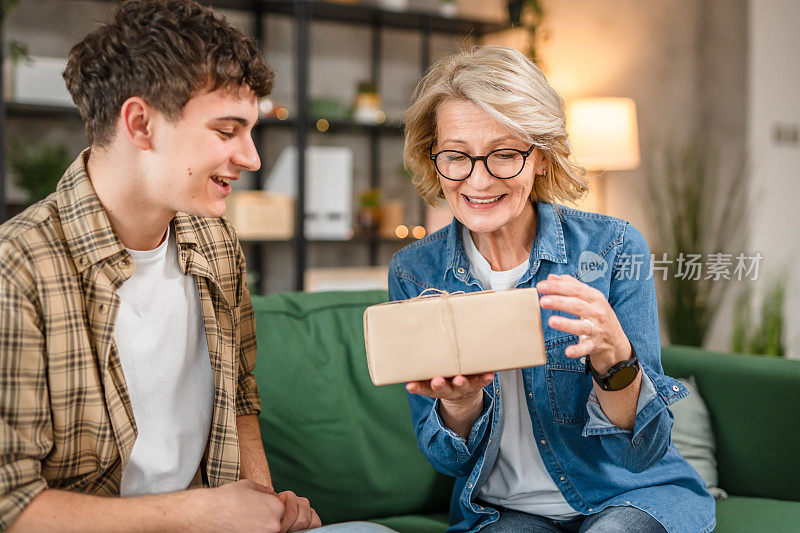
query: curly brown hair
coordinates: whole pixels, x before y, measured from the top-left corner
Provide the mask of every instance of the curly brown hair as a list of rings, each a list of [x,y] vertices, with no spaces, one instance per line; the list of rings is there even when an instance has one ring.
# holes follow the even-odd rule
[[[125,100],[137,95],[172,120],[178,119],[185,104],[199,91],[206,89],[249,87],[259,99],[270,93],[273,82],[273,73],[254,42],[209,8],[200,6],[195,0],[126,0],[119,5],[111,23],[102,25],[72,47],[63,77],[84,121],[89,142],[101,147],[112,140],[119,111]]]

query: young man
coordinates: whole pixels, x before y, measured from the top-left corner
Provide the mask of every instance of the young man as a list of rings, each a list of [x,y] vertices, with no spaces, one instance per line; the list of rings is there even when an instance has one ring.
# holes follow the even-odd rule
[[[90,145],[66,171],[55,193],[0,227],[0,530],[21,531],[55,530],[294,531],[321,525],[307,499],[273,491],[256,418],[261,405],[254,377],[255,335],[243,255],[230,224],[221,218],[231,183],[244,170],[257,170],[261,164],[250,133],[257,120],[257,100],[270,92],[273,74],[251,40],[193,0],[128,0],[119,7],[112,22],[97,29],[72,48],[64,78],[85,123]]]

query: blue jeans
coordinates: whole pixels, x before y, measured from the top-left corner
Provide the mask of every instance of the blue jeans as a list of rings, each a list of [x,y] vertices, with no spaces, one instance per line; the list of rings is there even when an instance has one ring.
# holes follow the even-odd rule
[[[361,521],[354,521],[329,525],[309,530],[305,530],[301,533],[311,532],[318,533],[391,533],[395,531],[383,525],[374,523]]]
[[[647,513],[635,507],[621,506],[612,506],[598,513],[588,516],[579,516],[569,520],[562,521],[554,520],[508,509],[501,509],[499,520],[481,529],[479,533],[667,533],[660,523]]]

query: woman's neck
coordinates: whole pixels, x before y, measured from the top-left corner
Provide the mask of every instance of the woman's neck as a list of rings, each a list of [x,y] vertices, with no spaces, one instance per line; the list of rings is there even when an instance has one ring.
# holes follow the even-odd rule
[[[472,239],[477,249],[489,264],[492,270],[497,271],[511,270],[521,264],[530,257],[536,230],[537,216],[534,204],[529,202],[520,216],[502,227],[490,233],[478,233],[470,231]]]

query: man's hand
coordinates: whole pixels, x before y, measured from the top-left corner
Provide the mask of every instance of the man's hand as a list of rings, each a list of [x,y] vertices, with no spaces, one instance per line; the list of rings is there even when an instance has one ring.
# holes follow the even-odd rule
[[[303,497],[299,497],[291,491],[286,491],[276,494],[284,506],[284,513],[280,523],[280,529],[281,533],[292,533],[292,532],[321,527],[321,521],[317,514],[311,507],[308,499]]]
[[[242,480],[218,488],[210,489],[198,489],[196,493],[201,493],[204,500],[202,509],[208,513],[203,524],[196,524],[196,531],[258,532],[271,533],[277,533],[287,531],[283,528],[282,519],[284,515],[284,504],[280,497],[276,495],[272,489],[258,484],[249,480]]]

